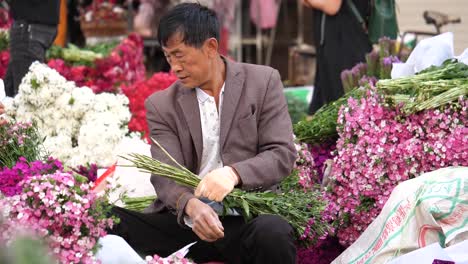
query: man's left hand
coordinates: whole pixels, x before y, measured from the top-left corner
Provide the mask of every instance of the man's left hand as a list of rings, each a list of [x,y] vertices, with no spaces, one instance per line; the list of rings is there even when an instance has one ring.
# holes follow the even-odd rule
[[[195,195],[199,197],[205,197],[213,201],[221,202],[224,198],[227,195],[233,190],[235,186],[239,183],[240,179],[236,171],[232,167],[226,166],[225,167],[214,170],[204,176],[200,183],[198,185],[195,191]]]

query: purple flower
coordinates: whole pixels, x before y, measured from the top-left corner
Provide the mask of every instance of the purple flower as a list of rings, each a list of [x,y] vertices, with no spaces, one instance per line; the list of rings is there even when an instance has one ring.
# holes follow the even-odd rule
[[[55,159],[51,158],[44,162],[42,161],[34,161],[29,163],[24,157],[20,157],[18,161],[12,168],[4,167],[0,172],[0,191],[6,196],[11,196],[22,193],[22,189],[19,183],[23,180],[26,180],[33,176],[38,175],[49,174],[53,173],[57,171],[62,171],[63,169],[61,162]]]
[[[347,107],[341,108],[337,121],[339,125],[337,129],[339,136],[336,146],[332,176],[335,186],[326,196],[329,201],[329,211],[332,218],[339,227],[336,234],[342,244],[347,246],[354,242],[380,212],[393,189],[398,183],[417,176],[424,172],[432,171],[446,166],[468,166],[468,117],[467,111],[468,100],[461,98],[458,103],[433,110],[427,110],[408,116],[399,115],[399,109],[390,109],[383,106],[383,99],[371,88],[367,96],[359,100],[349,99]],[[320,159],[314,163],[320,163]]]
[[[79,174],[86,177],[90,181],[92,182],[96,181],[97,177],[97,172],[98,168],[96,164],[92,164],[88,166],[86,166],[80,165],[80,166],[72,170]]]

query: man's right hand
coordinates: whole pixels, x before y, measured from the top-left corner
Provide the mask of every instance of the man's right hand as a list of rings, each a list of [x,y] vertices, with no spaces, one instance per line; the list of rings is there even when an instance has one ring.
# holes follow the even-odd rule
[[[218,216],[214,210],[208,205],[204,203],[197,198],[191,198],[187,203],[185,208],[185,212],[191,219],[193,223],[192,229],[197,235],[201,239],[208,242],[212,242],[224,237],[224,229],[220,220]]]

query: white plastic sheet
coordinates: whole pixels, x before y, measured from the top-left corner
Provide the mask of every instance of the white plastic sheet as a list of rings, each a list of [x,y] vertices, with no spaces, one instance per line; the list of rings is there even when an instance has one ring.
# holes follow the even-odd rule
[[[391,79],[414,75],[414,74],[431,66],[439,66],[446,60],[454,57],[453,33],[448,32],[429,38],[425,39],[419,42],[410,55],[406,63],[394,63],[391,74]],[[468,54],[463,57],[467,60]]]
[[[118,166],[116,168],[111,181],[113,181],[117,184],[121,185],[121,187],[113,190],[110,195],[110,201],[118,201],[114,204],[120,206],[124,205],[119,200],[120,195],[124,193],[129,197],[142,197],[155,195],[154,188],[150,181],[150,174],[141,172],[140,170],[134,167],[124,167],[121,165],[132,165],[129,161],[125,160],[120,156],[127,156],[132,153],[136,153],[148,156],[151,156],[150,149],[150,145],[138,138],[133,138],[125,137],[117,147],[115,151],[118,157],[117,162]],[[100,169],[97,176],[101,176],[107,169]]]
[[[468,240],[462,242],[444,249],[437,243],[432,244],[423,248],[409,253],[391,261],[389,264],[404,264],[409,263],[428,264],[432,264],[435,259],[447,261],[452,261],[458,264],[468,264]]]
[[[434,243],[438,243],[444,246],[452,246],[468,239],[468,167],[449,167],[423,174],[416,178],[402,182],[395,188],[378,217],[371,223],[361,236],[336,259],[331,263],[340,264],[385,263],[415,250],[425,247]]]

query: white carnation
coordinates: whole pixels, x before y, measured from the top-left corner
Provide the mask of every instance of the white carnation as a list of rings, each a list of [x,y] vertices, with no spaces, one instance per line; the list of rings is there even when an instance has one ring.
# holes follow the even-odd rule
[[[74,82],[67,81],[56,71],[43,64],[36,62],[31,65],[29,71],[23,79],[19,89],[19,93],[15,98],[10,110],[18,121],[35,121],[42,136],[46,138],[44,146],[52,156],[61,160],[68,166],[73,167],[90,163],[95,163],[99,166],[108,166],[114,163],[116,159],[115,149],[128,131],[127,125],[131,116],[128,106],[129,100],[125,95],[118,95],[107,93],[95,95],[89,87],[77,88]]]

